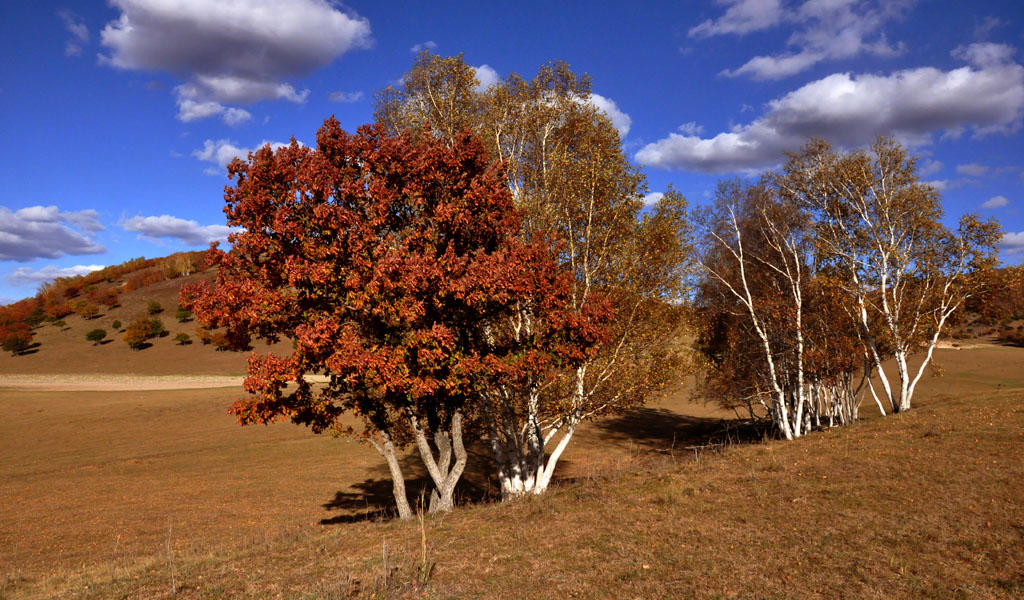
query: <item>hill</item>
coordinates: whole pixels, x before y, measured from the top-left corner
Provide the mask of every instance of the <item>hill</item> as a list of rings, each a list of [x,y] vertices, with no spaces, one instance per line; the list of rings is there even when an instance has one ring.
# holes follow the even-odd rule
[[[202,344],[197,331],[200,325],[190,318],[181,323],[176,317],[179,290],[183,284],[214,279],[215,269],[191,270],[202,264],[202,253],[181,253],[157,259],[138,259],[85,276],[61,279],[44,287],[36,297],[0,309],[0,330],[4,322],[22,324],[28,318],[31,344],[15,357],[10,352],[0,353],[0,373],[32,375],[117,374],[146,375],[226,375],[239,376],[245,373],[247,352],[220,351],[215,344]],[[167,334],[149,340],[146,348],[134,351],[122,340],[127,326],[138,318],[157,318],[163,323]],[[106,340],[97,345],[86,339],[86,333],[94,329],[106,330]],[[181,333],[189,335],[192,343],[183,346],[174,340]],[[184,275],[174,268],[175,263],[189,264]],[[256,341],[253,349],[264,353],[269,347]],[[159,304],[160,312],[150,314],[150,303]],[[31,317],[32,313],[48,315],[37,323]],[[80,307],[96,307],[93,315]]]

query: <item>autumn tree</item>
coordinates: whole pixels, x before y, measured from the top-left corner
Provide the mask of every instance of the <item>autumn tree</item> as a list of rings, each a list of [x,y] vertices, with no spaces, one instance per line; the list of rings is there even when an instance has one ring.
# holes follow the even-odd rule
[[[704,276],[697,295],[697,305],[705,323],[697,344],[711,364],[701,389],[704,395],[731,409],[745,408],[749,417],[767,416],[782,436],[790,440],[817,428],[851,423],[857,416],[857,393],[864,384],[863,376],[855,383],[855,374],[862,366],[860,346],[841,308],[836,304],[834,290],[827,276],[817,270],[813,229],[808,212],[781,194],[770,173],[756,183],[732,181],[722,183],[711,206],[697,213],[697,224],[702,234],[699,254]]]
[[[455,488],[468,460],[465,437],[467,422],[478,415],[481,388],[519,375],[524,361],[507,348],[488,343],[488,330],[504,320],[529,290],[567,316],[568,284],[542,246],[526,244],[515,237],[521,225],[502,171],[472,134],[459,133],[444,141],[429,135],[389,135],[381,126],[365,126],[351,136],[332,117],[318,132],[316,149],[293,143],[274,152],[267,146],[228,167],[235,184],[225,194],[228,225],[242,228],[230,236],[231,251],[211,251],[211,262],[219,267],[216,282],[183,286],[181,303],[207,326],[222,327],[233,344],[246,344],[254,336],[274,342],[285,336],[293,339],[294,350],[287,356],[251,354],[245,386],[248,396],[232,408],[242,423],[264,423],[285,417],[318,433],[356,434],[339,420],[348,411],[361,417],[366,427],[360,437],[382,454],[390,469],[400,518],[411,516],[397,450],[405,442],[414,443],[434,485],[431,511],[451,510]],[[583,322],[574,315],[551,329],[562,345],[574,348],[587,342],[571,339]],[[312,374],[327,376],[327,384],[314,387],[307,377]]]
[[[146,345],[148,340],[152,338],[151,325],[148,319],[140,318],[129,324],[123,337],[123,341],[133,350],[142,350]]]
[[[813,214],[819,262],[832,271],[845,294],[847,309],[854,317],[881,384],[883,396],[893,412],[909,410],[916,385],[929,367],[936,344],[953,315],[980,290],[996,262],[996,250],[1001,231],[996,221],[983,221],[973,214],[962,216],[955,231],[942,224],[944,215],[938,190],[918,180],[915,158],[893,139],[879,138],[869,149],[841,153],[822,140],[814,140],[788,162],[779,181],[783,191]],[[888,354],[893,357],[898,375],[895,387],[881,367]],[[914,371],[907,358],[921,350],[924,358]]]
[[[573,365],[553,363],[514,384],[489,386],[484,421],[505,498],[545,491],[559,459],[582,421],[640,404],[678,378],[684,350],[679,341],[683,312],[680,306],[684,276],[688,270],[690,235],[684,198],[673,190],[645,212],[646,179],[627,159],[617,132],[605,114],[590,102],[590,78],[574,74],[564,62],[545,65],[531,81],[514,74],[484,90],[462,57],[446,58],[422,52],[399,86],[389,87],[378,95],[375,117],[392,131],[424,132],[449,144],[453,132],[470,127],[485,143],[492,159],[504,165],[515,204],[523,213],[523,239],[546,243],[555,250],[559,263],[573,274],[568,303],[580,320],[594,319],[597,305],[608,307],[611,327],[607,334],[588,339],[591,349]],[[510,318],[489,333],[495,344],[523,344],[530,349],[559,316],[544,312],[543,303],[524,301]]]
[[[31,344],[32,338],[32,333],[27,326],[21,327],[13,324],[8,326],[0,326],[0,349],[7,352],[11,352],[12,356],[18,356],[27,350]]]
[[[143,318],[136,319],[136,320],[129,324],[125,332],[123,339],[128,346],[134,350],[140,350],[146,347],[148,340],[168,334],[162,321],[157,318]]]

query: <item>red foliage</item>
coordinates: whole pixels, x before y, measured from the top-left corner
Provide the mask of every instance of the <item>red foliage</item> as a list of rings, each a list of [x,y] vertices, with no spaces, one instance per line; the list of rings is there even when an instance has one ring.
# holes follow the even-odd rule
[[[388,136],[380,126],[365,126],[351,136],[330,118],[319,131],[316,150],[293,143],[274,152],[268,146],[229,166],[229,175],[238,181],[225,192],[228,225],[244,228],[229,238],[234,247],[227,253],[211,248],[210,259],[220,267],[216,282],[182,286],[181,301],[205,325],[226,327],[225,338],[237,348],[256,336],[276,342],[281,335],[294,339],[294,350],[288,357],[251,355],[245,387],[252,396],[232,407],[242,423],[265,423],[283,416],[321,431],[337,426],[336,419],[348,409],[364,416],[372,427],[385,428],[395,412],[411,407],[432,422],[439,412],[451,413],[473,399],[486,378],[515,377],[553,360],[568,362],[585,355],[604,331],[597,323],[608,310],[603,304],[582,312],[568,311],[568,277],[558,273],[545,245],[527,245],[516,238],[521,225],[500,166],[492,164],[481,143],[469,134],[460,135],[451,148],[430,136]],[[528,301],[550,315],[548,334],[529,346],[485,343],[487,323],[507,316],[515,307]],[[315,389],[302,379],[307,372],[331,374],[331,384]],[[299,381],[285,396],[286,383]]]
[[[53,304],[45,308],[47,316],[54,320],[60,319],[73,313],[74,311],[70,305],[66,304]]]

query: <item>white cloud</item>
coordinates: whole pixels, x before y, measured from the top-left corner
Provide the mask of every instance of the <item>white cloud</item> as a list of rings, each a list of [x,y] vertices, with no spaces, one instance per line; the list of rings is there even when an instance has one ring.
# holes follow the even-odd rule
[[[996,66],[1004,63],[1011,62],[1015,53],[1015,49],[1009,46],[1003,44],[989,43],[974,43],[969,45],[956,47],[953,52],[953,56],[980,67]]]
[[[287,143],[264,140],[253,148],[237,146],[232,140],[224,139],[215,141],[206,139],[202,148],[192,151],[192,156],[200,160],[218,165],[220,169],[212,167],[205,169],[204,173],[211,175],[224,175],[223,169],[235,158],[246,160],[249,153],[268,144],[275,150],[290,145]]]
[[[432,50],[437,48],[438,44],[432,40],[421,43],[416,44],[410,48],[410,52],[417,53],[423,52],[425,50]]]
[[[977,177],[983,176],[989,172],[990,168],[987,166],[975,163],[970,163],[968,164],[961,164],[956,167],[956,172],[962,175]]]
[[[236,229],[223,225],[215,225],[201,226],[195,221],[182,219],[165,214],[160,216],[150,216],[146,217],[138,216],[122,220],[118,225],[126,231],[137,233],[141,239],[173,238],[191,246],[204,246],[215,240],[224,240]]]
[[[84,46],[89,40],[89,34],[88,29],[80,17],[69,11],[62,10],[57,13],[63,22],[67,30],[71,35],[70,39],[66,41],[65,48],[65,56],[80,56]]]
[[[328,99],[333,102],[352,103],[359,101],[365,94],[361,91],[348,92],[342,91],[336,91],[328,94]]]
[[[643,200],[644,206],[649,206],[654,204],[661,200],[664,196],[664,193],[660,192],[652,192],[645,195]]]
[[[236,0],[221,2],[198,0],[109,0],[122,14],[106,26],[100,34],[101,43],[110,53],[100,55],[101,63],[128,70],[169,72],[186,80],[175,88],[179,110],[179,119],[186,122],[216,115],[238,122],[239,113],[224,105],[279,99],[300,103],[306,100],[310,90],[298,91],[284,79],[304,76],[328,64],[348,51],[369,47],[372,42],[369,21],[327,0]]]
[[[239,124],[250,119],[252,115],[244,109],[232,107],[226,110],[222,118],[225,123],[232,126]]]
[[[738,126],[709,138],[693,134],[674,133],[641,149],[636,156],[639,161],[651,166],[717,173],[756,170],[775,165],[784,160],[786,151],[797,151],[810,136],[822,137],[839,146],[861,146],[873,140],[876,135],[895,135],[906,143],[917,145],[929,143],[936,132],[970,127],[977,136],[998,132],[1008,133],[1019,129],[1024,111],[1024,67],[1015,63],[975,64],[948,71],[927,67],[900,71],[887,75],[837,73],[807,84],[769,103],[764,115],[749,124]]]
[[[55,206],[32,206],[13,211],[0,205],[0,260],[25,262],[38,258],[56,258],[66,255],[100,254],[107,250],[93,238],[95,233],[104,229],[98,220],[98,213],[92,209],[75,212],[62,212]]]
[[[849,58],[865,52],[879,56],[892,56],[903,52],[902,45],[891,46],[881,30],[886,22],[900,17],[916,0],[812,0],[799,4],[795,3],[785,6],[778,0],[718,0],[720,4],[728,7],[724,15],[715,21],[707,20],[689,31],[690,37],[704,37],[727,34],[741,35],[786,24],[796,26],[796,31],[787,39],[787,46],[796,49],[782,53],[754,57],[738,68],[722,71],[723,75],[732,77],[747,75],[759,80],[780,79],[796,74],[822,61]]]
[[[1003,236],[999,244],[1002,249],[1008,254],[1013,255],[1017,255],[1024,254],[1024,232],[1006,232]]]
[[[42,283],[51,281],[60,277],[69,277],[83,275],[105,268],[105,265],[77,265],[72,267],[60,268],[50,265],[37,270],[22,266],[4,277],[11,285],[38,285]]]
[[[704,128],[693,121],[690,121],[679,126],[677,129],[684,134],[692,136],[697,135],[702,135]]]
[[[781,21],[783,14],[780,0],[717,0],[718,4],[728,7],[724,15],[713,21],[709,19],[694,27],[689,30],[689,36],[699,38],[732,33],[740,35],[773,27]]]
[[[176,101],[179,111],[177,117],[181,122],[189,122],[219,115],[225,123],[232,126],[249,119],[252,114],[242,108],[226,106],[218,101],[206,99],[211,95],[189,84],[174,87],[174,92],[177,97]],[[292,99],[299,103],[304,102],[310,91],[305,89],[299,94],[289,85],[273,86],[280,91],[277,98]],[[213,97],[220,96],[214,92]],[[259,95],[253,98],[260,99]]]
[[[989,209],[993,209],[1000,208],[1006,206],[1009,202],[1007,198],[1001,195],[998,195],[991,198],[985,202],[980,206],[983,208]]]
[[[591,94],[589,98],[590,103],[605,113],[618,133],[620,138],[624,139],[628,133],[631,127],[631,117],[619,109],[617,105],[613,100],[597,94]]]
[[[925,181],[923,183],[932,187],[938,191],[944,191],[949,187],[950,183],[948,179],[941,180],[937,180]]]
[[[917,174],[922,177],[926,177],[937,173],[943,169],[944,164],[940,161],[929,159],[924,159],[917,169]]]
[[[499,81],[500,77],[494,69],[488,65],[485,64],[478,67],[472,67],[474,70],[475,77],[479,83],[474,90],[481,93]]]

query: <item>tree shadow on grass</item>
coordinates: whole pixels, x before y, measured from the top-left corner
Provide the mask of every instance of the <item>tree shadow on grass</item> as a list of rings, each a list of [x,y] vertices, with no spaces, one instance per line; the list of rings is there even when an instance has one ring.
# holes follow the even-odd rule
[[[593,424],[602,440],[622,446],[639,447],[651,452],[682,452],[695,447],[714,446],[759,441],[764,438],[764,428],[749,421],[683,415],[664,409],[638,408],[616,417],[602,419]],[[335,492],[334,497],[322,505],[326,511],[340,513],[321,519],[320,524],[327,525],[394,519],[397,515],[390,474],[382,458],[380,464],[371,468],[369,475],[364,481]],[[483,441],[477,441],[467,446],[468,460],[466,469],[457,487],[455,497],[457,506],[495,501],[501,498],[490,449]],[[405,479],[407,499],[415,512],[420,506],[427,507],[433,485],[426,473],[419,455],[415,450],[402,455],[400,462]],[[558,471],[564,474],[572,464],[564,459],[559,462]],[[559,476],[556,471],[555,481],[570,481],[574,479]]]
[[[332,499],[322,505],[325,510],[339,514],[321,519],[320,524],[328,525],[368,521],[389,520],[397,517],[392,482],[389,471],[382,457],[381,464],[370,469],[372,476],[359,483],[351,485],[348,490],[338,490]],[[481,442],[467,446],[468,458],[466,468],[456,487],[455,496],[456,506],[486,502],[496,498],[499,488],[490,468],[490,454]],[[418,452],[414,451],[405,454],[399,461],[405,478],[406,493],[410,506],[415,511],[422,507],[427,511],[433,484],[426,472]]]
[[[630,444],[653,452],[670,452],[683,449],[759,441],[764,438],[764,428],[760,424],[747,420],[682,415],[669,410],[643,407],[632,410],[622,415],[601,420],[594,423],[602,438],[622,444]]]
[[[33,342],[20,351],[13,353],[14,356],[22,356],[34,354],[38,352],[41,345],[39,342]]]

